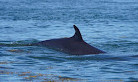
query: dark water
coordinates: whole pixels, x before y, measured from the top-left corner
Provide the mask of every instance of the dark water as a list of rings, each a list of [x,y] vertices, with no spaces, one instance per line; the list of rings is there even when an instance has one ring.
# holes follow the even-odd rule
[[[38,82],[62,82],[109,82],[138,82],[138,0],[0,0],[0,82],[31,82],[29,81]],[[49,39],[56,38],[69,37],[74,34],[73,24],[76,24],[80,29],[82,33],[84,40],[90,44],[98,48],[107,52],[106,54],[92,55],[87,55],[81,56],[71,55],[49,49],[44,47],[34,46],[24,46],[27,44]]]

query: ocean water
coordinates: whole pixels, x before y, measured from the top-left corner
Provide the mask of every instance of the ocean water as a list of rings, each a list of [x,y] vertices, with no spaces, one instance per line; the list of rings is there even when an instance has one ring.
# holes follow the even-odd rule
[[[138,82],[138,0],[0,0],[0,82]],[[56,38],[71,37],[74,33],[73,25],[75,24],[79,28],[85,41],[90,44],[102,50],[108,52],[104,54],[92,55],[82,55],[80,56],[67,54],[44,47],[36,46],[27,46],[25,45],[45,40]]]

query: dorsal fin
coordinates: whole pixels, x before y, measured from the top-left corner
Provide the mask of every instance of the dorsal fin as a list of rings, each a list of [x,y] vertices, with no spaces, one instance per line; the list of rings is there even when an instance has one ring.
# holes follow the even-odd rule
[[[75,34],[70,38],[72,38],[78,41],[83,41],[82,35],[81,34],[78,28],[74,25],[73,26],[75,30]]]

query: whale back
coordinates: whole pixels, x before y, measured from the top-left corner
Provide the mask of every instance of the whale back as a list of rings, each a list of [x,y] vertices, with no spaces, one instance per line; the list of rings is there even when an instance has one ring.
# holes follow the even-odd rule
[[[44,46],[57,50],[67,53],[72,54],[78,55],[93,54],[105,53],[105,52],[94,47],[85,42],[82,37],[81,33],[78,28],[74,25],[73,26],[75,30],[75,34],[71,37],[67,38],[63,38],[55,39],[47,40],[36,43],[38,45]]]

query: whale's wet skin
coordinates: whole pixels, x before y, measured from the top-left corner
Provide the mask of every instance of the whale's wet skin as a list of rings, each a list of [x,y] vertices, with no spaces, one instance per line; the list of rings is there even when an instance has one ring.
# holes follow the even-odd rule
[[[75,33],[72,37],[66,38],[53,39],[49,40],[42,41],[38,43],[33,44],[36,45],[38,45],[45,46],[56,49],[60,51],[62,51],[70,54],[79,55],[95,54],[105,53],[105,52],[98,49],[90,45],[84,41],[80,32],[78,28],[74,25]]]
[[[50,81],[59,82],[118,82],[137,82],[138,72],[138,33],[138,10],[138,0],[0,0],[0,82],[46,82]],[[74,24],[78,27],[82,35],[83,41],[75,36],[75,40],[72,36],[74,33],[72,26]],[[30,46],[31,44],[40,43],[45,44],[46,40],[46,47],[40,46]],[[88,45],[95,51],[97,52],[93,54],[89,54]],[[85,53],[90,55],[69,55],[72,54],[80,54],[80,51]],[[84,44],[87,44],[86,49]],[[61,38],[63,37],[70,37],[68,38]],[[107,53],[100,53],[104,51]],[[72,46],[72,44],[77,46]],[[57,50],[52,50],[56,48]]]

